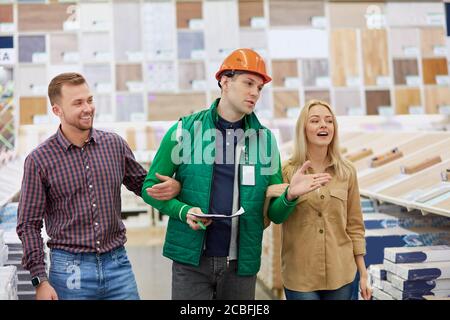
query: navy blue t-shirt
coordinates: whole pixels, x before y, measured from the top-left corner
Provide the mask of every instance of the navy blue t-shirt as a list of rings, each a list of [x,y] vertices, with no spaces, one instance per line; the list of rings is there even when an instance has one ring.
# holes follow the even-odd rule
[[[209,213],[232,215],[235,167],[235,150],[238,139],[238,133],[234,130],[243,128],[243,119],[233,123],[227,121],[219,116],[218,122],[215,124],[218,131],[216,136],[221,135],[222,139],[216,137],[216,156],[213,171],[213,176]],[[215,219],[212,224],[207,227],[206,234],[206,242],[204,255],[212,257],[223,257],[228,256],[231,234],[231,219]]]

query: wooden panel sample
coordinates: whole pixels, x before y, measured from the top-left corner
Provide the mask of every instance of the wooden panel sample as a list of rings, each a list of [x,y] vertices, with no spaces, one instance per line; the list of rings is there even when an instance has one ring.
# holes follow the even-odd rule
[[[373,154],[373,150],[371,149],[364,148],[362,149],[345,155],[345,158],[352,162],[355,162],[368,156]]]
[[[78,38],[76,34],[50,34],[50,60],[52,64],[63,64],[68,62],[77,63],[77,61],[73,61],[67,60],[69,54],[78,52]]]
[[[330,103],[330,92],[327,90],[305,90],[305,103],[306,103],[310,100],[320,100],[328,103],[329,105]]]
[[[378,107],[382,106],[390,106],[391,104],[390,91],[388,90],[371,90],[365,92],[366,98],[366,111],[367,115],[378,115],[379,113]]]
[[[420,90],[415,88],[396,88],[395,91],[395,99],[396,103],[395,112],[397,114],[409,114],[409,107],[414,106],[422,106],[421,101]]]
[[[336,2],[330,2],[328,6],[329,10],[330,24],[331,28],[343,28],[341,27],[350,28],[367,28],[367,15],[371,13],[384,13],[385,9],[384,5],[381,1],[379,2],[358,2],[359,3],[351,2],[338,3]],[[379,10],[379,12],[375,11]]]
[[[20,109],[20,125],[32,124],[34,123],[33,119],[35,115],[47,115],[47,99],[44,97],[35,97],[31,98],[21,97],[19,101]]]
[[[437,83],[436,78],[436,76],[441,75],[448,75],[448,71],[447,60],[446,58],[424,58],[426,59],[422,59],[423,69],[423,78],[424,84],[435,84]]]
[[[347,86],[347,79],[350,77],[355,77],[359,76],[359,72],[357,50],[357,37],[356,30],[348,29],[332,29],[331,32],[330,44],[331,56],[330,55],[331,63],[331,70],[333,85],[338,86]]]
[[[295,108],[300,110],[300,103],[298,91],[279,91],[273,93],[274,99],[274,116],[277,118],[283,118],[287,117],[287,109],[291,108]]]
[[[122,65],[116,64],[116,91],[128,91],[129,89],[127,82],[134,81],[139,82],[143,82],[142,73],[142,68],[141,64],[128,64]]]
[[[193,19],[202,19],[202,1],[184,1],[182,2],[176,2],[176,6],[177,28],[189,28],[189,21]]]
[[[328,77],[329,75],[328,64],[328,60],[322,59],[317,59],[311,60],[302,60],[302,77],[304,86],[311,86],[315,87],[324,86],[317,82],[318,78],[323,77]]]
[[[421,171],[438,163],[442,162],[442,160],[440,156],[436,156],[428,158],[427,158],[411,165],[403,166],[400,167],[402,173],[405,174],[413,174],[417,172]]]
[[[362,109],[361,100],[361,93],[357,90],[335,90],[335,101],[333,107],[337,115],[347,115],[350,109]]]
[[[264,17],[264,13],[263,0],[239,0],[239,25],[242,27],[250,27],[251,25],[251,19],[254,17]]]
[[[425,86],[425,107],[426,113],[431,114],[439,113],[439,107],[445,105],[450,105],[450,88],[446,86]]]
[[[363,61],[364,69],[364,81],[366,85],[377,85],[377,76],[388,76],[389,74],[388,58],[386,30],[361,30],[362,38]]]
[[[180,62],[178,70],[179,88],[183,90],[188,90],[197,89],[195,82],[198,81],[205,81],[205,68],[203,60],[198,62],[192,61],[194,62],[188,61],[190,62],[184,61],[186,62]]]
[[[5,5],[0,5],[0,23],[12,23],[14,22],[13,9],[13,5],[11,4],[3,4]]]
[[[416,59],[393,59],[393,63],[394,73],[395,84],[407,84],[406,76],[416,76],[419,74],[418,69],[418,63]]]
[[[141,53],[142,49],[141,42],[141,30],[142,30],[140,18],[140,3],[128,1],[126,2],[117,2],[113,4],[114,27],[115,60],[122,61],[133,61],[133,54],[137,53]]]
[[[273,87],[285,87],[285,79],[289,77],[294,77],[294,78],[298,77],[298,71],[297,60],[272,60],[272,71]]]
[[[269,1],[270,25],[273,26],[282,26],[305,25],[311,25],[312,17],[319,16],[325,16],[324,3],[320,1]]]
[[[420,29],[421,37],[421,43],[422,57],[432,57],[436,56],[435,51],[435,47],[440,46],[446,47],[445,29],[441,27],[434,28],[424,28]]]
[[[148,94],[148,121],[177,120],[181,117],[198,111],[206,108],[206,95],[202,93],[185,93],[181,94]]]
[[[54,31],[63,30],[63,25],[70,17],[70,13],[68,13],[68,8],[69,4],[18,4],[18,31]]]
[[[419,33],[418,29],[408,28],[392,28],[390,31],[389,44],[389,48],[393,57],[418,56],[420,50]]]

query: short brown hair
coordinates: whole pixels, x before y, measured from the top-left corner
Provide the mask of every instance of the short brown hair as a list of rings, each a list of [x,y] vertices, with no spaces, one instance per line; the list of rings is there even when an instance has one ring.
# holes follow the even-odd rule
[[[75,85],[80,85],[86,83],[85,78],[81,74],[77,73],[62,73],[53,78],[50,83],[48,87],[48,95],[52,106],[57,102],[55,101],[61,97],[61,89],[64,84]]]

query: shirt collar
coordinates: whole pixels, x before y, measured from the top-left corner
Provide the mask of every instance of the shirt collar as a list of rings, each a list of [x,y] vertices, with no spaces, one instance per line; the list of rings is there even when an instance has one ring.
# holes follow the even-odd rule
[[[57,135],[57,140],[60,144],[63,147],[64,151],[68,151],[72,145],[73,146],[74,146],[64,135],[61,129],[61,124],[58,128]],[[89,137],[86,141],[86,143],[92,141],[95,143],[99,142],[98,141],[98,132],[93,127],[90,132]]]
[[[218,114],[218,118],[217,123],[219,127],[220,128],[225,130],[227,129],[231,129],[236,130],[234,129],[239,129],[243,128],[243,119],[241,119],[235,122],[230,122],[224,119],[219,115]]]

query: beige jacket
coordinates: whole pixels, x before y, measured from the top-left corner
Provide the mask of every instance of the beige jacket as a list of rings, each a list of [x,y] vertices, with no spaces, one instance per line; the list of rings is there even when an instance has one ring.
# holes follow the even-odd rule
[[[353,281],[357,270],[354,255],[365,255],[365,231],[360,203],[360,197],[357,180],[356,171],[353,169],[349,178],[343,181],[337,180],[331,167],[326,170],[334,177],[329,184],[305,195],[300,198],[295,210],[282,225],[282,278],[285,287],[291,290],[306,292],[320,290],[332,290],[337,289]],[[274,185],[268,188],[266,203],[270,202],[270,197],[277,197],[285,191],[286,184],[282,185]],[[286,183],[290,181],[289,167],[283,166],[283,178]],[[268,219],[265,226],[269,224]]]

